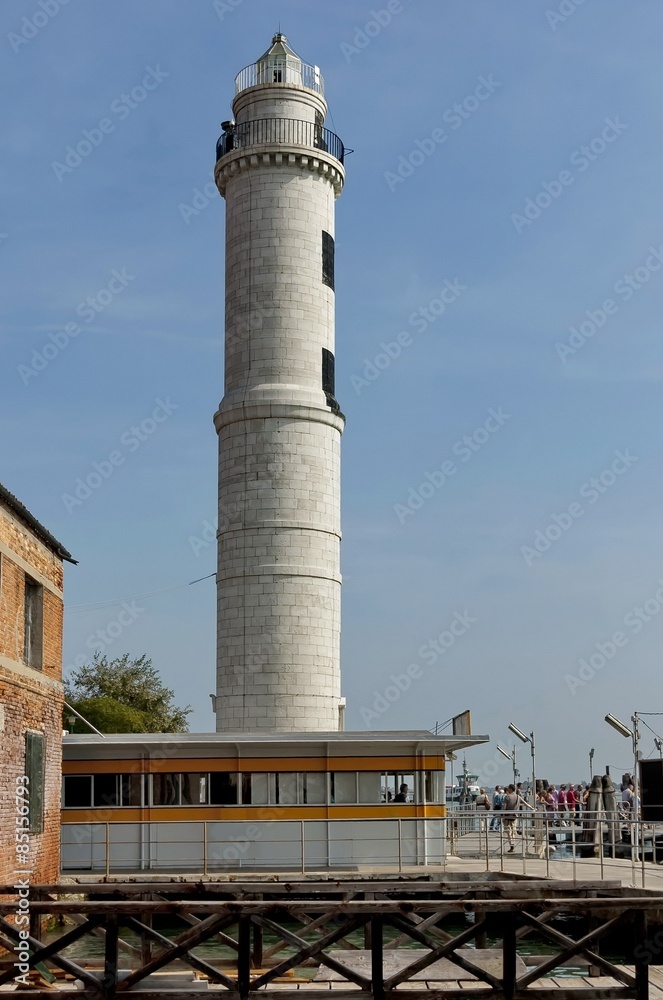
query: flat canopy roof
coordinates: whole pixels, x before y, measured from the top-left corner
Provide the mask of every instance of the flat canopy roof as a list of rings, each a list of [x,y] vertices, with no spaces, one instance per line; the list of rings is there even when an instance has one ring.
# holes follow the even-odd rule
[[[487,743],[489,736],[438,736],[425,731],[412,731],[340,732],[265,732],[108,734],[104,737],[93,734],[68,734],[63,737],[63,759],[68,760],[105,759],[130,759],[142,756],[166,758],[233,757],[357,756],[384,756],[421,753],[432,756],[443,756],[470,747]]]

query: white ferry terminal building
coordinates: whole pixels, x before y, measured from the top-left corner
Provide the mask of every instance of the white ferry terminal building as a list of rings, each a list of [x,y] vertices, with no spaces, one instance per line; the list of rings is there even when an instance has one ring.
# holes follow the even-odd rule
[[[425,732],[339,732],[203,734],[75,735],[65,736],[62,825],[62,870],[118,873],[145,870],[210,872],[231,870],[356,868],[361,866],[398,867],[442,864],[445,850],[445,755],[486,739],[482,737],[437,737]]]

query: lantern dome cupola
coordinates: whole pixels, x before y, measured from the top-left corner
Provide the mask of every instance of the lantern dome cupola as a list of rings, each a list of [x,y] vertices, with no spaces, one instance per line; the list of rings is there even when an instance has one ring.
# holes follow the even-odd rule
[[[235,82],[235,95],[252,86],[271,85],[299,86],[313,90],[322,95],[324,91],[324,82],[318,66],[306,65],[288,43],[286,36],[279,31],[273,37],[271,45],[257,62],[246,67],[237,75]]]

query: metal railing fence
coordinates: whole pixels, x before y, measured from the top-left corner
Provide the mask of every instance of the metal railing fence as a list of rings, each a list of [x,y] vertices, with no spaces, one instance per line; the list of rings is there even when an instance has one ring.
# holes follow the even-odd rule
[[[575,878],[577,863],[594,861],[602,879],[606,870],[617,860],[630,862],[632,884],[646,885],[647,868],[663,862],[663,824],[652,823],[632,816],[584,810],[580,815],[542,812],[522,809],[514,813],[478,810],[471,807],[448,808],[447,821],[448,854],[460,858],[482,858],[488,870],[504,870],[509,860],[522,860],[522,874],[540,872],[540,861],[545,861],[546,875],[550,876],[550,864],[553,860],[570,864],[569,877]]]
[[[328,153],[342,164],[345,156],[345,147],[340,137],[328,129],[313,122],[287,118],[263,118],[240,123],[221,135],[217,141],[216,154],[217,161],[223,156],[236,149],[245,149],[256,145],[277,144],[300,146]]]
[[[143,871],[192,871],[205,875],[226,871],[292,870],[302,872],[332,868],[356,870],[375,867],[402,871],[409,867],[444,864],[445,828],[443,819],[416,817],[386,817],[358,820],[273,820],[246,824],[246,833],[229,832],[224,838],[224,823],[218,820],[169,823],[159,821],[76,823],[62,823],[63,871],[94,871],[107,875]],[[370,837],[366,836],[366,825],[371,832]]]
[[[284,62],[280,65],[271,64],[266,62],[254,63],[243,68],[237,75],[235,79],[235,95],[253,86],[278,83],[305,87],[323,95],[324,91],[324,80],[318,67],[298,61]]]

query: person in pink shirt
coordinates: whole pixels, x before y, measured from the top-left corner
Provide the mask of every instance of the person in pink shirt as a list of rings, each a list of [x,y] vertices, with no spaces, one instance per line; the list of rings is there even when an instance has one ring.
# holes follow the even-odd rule
[[[573,785],[569,784],[566,794],[566,803],[569,815],[569,819],[572,823],[575,820],[577,801],[574,790]]]

